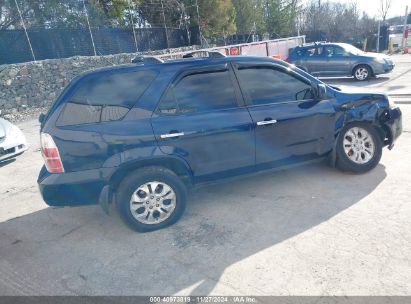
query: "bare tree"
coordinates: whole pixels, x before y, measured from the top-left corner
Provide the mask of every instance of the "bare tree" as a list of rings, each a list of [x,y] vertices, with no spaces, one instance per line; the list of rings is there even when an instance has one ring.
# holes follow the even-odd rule
[[[380,0],[380,7],[379,11],[384,22],[386,19],[387,15],[392,3],[392,0]]]

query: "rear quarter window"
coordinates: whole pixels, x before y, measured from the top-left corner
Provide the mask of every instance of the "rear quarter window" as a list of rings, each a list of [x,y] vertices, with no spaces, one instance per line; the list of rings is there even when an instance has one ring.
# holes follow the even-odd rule
[[[68,97],[63,110],[58,119],[56,125],[61,126],[73,125],[121,120],[135,104],[156,77],[157,72],[152,70],[143,70],[141,71],[126,72],[118,73],[100,73],[87,76],[83,79],[80,79],[72,94]]]

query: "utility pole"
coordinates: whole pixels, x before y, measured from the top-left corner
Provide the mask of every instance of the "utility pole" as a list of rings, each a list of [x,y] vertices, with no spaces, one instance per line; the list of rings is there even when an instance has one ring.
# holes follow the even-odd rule
[[[186,12],[185,6],[182,2],[181,6],[183,15],[184,23],[185,31],[186,29],[187,41],[188,45],[191,45],[191,39],[190,32],[188,27],[189,17]]]
[[[167,49],[169,49],[169,45],[168,32],[166,22],[165,14],[164,9],[163,0],[161,0],[162,13],[164,26],[165,31],[166,41]]]
[[[136,34],[135,29],[133,18],[133,13],[131,9],[130,0],[128,0],[128,6],[130,17],[131,23],[133,34],[136,50],[137,53],[138,51],[138,46]]]
[[[91,29],[89,20],[88,13],[85,2],[85,0],[83,0],[82,3],[83,3],[83,7],[86,18],[87,23],[91,40],[93,48],[94,54],[94,56],[98,56],[97,55],[96,49],[93,36]]]
[[[321,36],[319,32],[316,32],[319,30],[318,23],[319,18],[320,20],[321,12],[321,0],[318,0],[318,10],[316,10],[316,14],[314,24],[314,28],[315,36],[318,38],[315,40],[320,41],[322,41]]]
[[[379,19],[378,24],[378,29],[377,38],[376,45],[377,53],[379,53],[380,47],[380,33],[381,23]]]
[[[199,33],[200,39],[200,43],[202,47],[203,45],[203,39],[201,27],[200,22],[200,18],[199,9],[198,0],[196,0],[196,7],[197,17]]]
[[[15,0],[15,4],[17,8],[19,16],[20,16],[21,23],[23,27],[28,44],[32,55],[33,60],[36,61],[36,59],[31,42],[28,34],[27,29],[25,25],[23,17],[19,6],[17,0]]]
[[[403,33],[402,40],[402,45],[401,45],[403,49],[405,48],[405,44],[406,40],[405,37],[405,33],[407,25],[408,13],[408,4],[406,7],[405,13]]]

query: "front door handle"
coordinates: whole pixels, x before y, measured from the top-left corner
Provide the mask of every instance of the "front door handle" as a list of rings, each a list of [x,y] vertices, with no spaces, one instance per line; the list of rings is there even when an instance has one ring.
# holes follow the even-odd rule
[[[260,121],[256,123],[258,125],[256,126],[271,125],[277,123],[277,120],[273,120],[272,119],[268,120]]]
[[[184,132],[180,132],[176,133],[172,133],[164,134],[160,135],[161,140],[162,139],[173,138],[177,137],[184,136]]]

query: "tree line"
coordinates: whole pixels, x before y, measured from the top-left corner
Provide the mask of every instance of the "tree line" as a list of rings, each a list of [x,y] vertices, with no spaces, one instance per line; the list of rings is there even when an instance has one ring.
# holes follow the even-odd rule
[[[88,21],[92,27],[173,27],[190,29],[199,27],[206,38],[223,37],[237,33],[241,34],[256,33],[260,35],[266,34],[272,38],[277,37],[284,37],[304,33],[309,41],[325,40],[334,41],[360,41],[375,34],[377,30],[377,21],[365,13],[361,14],[355,3],[345,4],[333,1],[313,0],[307,3],[300,0],[83,0],[0,0],[0,29],[8,29],[21,28],[21,23],[18,7],[27,28],[76,28],[88,26],[85,12],[87,12]]]

